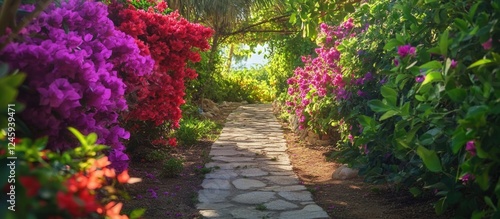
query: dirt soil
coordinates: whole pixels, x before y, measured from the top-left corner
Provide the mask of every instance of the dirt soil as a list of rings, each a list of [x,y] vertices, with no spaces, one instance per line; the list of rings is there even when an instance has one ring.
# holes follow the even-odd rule
[[[288,129],[286,123],[282,123],[288,145],[288,151],[295,171],[301,180],[313,194],[315,202],[326,210],[332,219],[364,219],[381,218],[388,219],[447,218],[435,216],[432,204],[433,200],[428,200],[415,199],[408,194],[395,194],[390,192],[383,186],[376,186],[365,183],[359,178],[348,180],[332,180],[331,175],[340,164],[328,161],[326,158],[331,150],[330,146],[319,146],[309,145],[299,140],[298,136]],[[172,178],[160,177],[161,167],[159,162],[150,162],[145,159],[135,159],[130,163],[129,174],[134,177],[140,177],[144,181],[125,187],[131,199],[124,202],[124,212],[138,208],[147,208],[142,218],[148,219],[171,218],[184,218],[189,219],[202,218],[195,206],[197,202],[197,192],[201,187],[204,176],[201,170],[204,165],[209,159],[208,155],[213,141],[204,139],[197,144],[189,147],[179,146],[168,151],[172,156],[184,159],[184,169],[178,177]],[[223,125],[228,115],[241,104],[232,104],[228,107],[221,107],[221,113],[211,120]]]

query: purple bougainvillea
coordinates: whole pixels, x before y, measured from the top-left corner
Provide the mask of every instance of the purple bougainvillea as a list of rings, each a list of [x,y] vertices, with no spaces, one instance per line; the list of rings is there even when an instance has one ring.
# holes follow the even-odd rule
[[[49,149],[58,150],[64,150],[78,145],[75,139],[67,130],[68,126],[75,127],[85,134],[92,132],[98,133],[99,138],[98,143],[111,146],[109,157],[117,169],[123,169],[128,157],[123,152],[125,148],[121,140],[128,139],[130,134],[119,125],[118,121],[119,113],[127,109],[127,104],[124,96],[126,88],[121,78],[134,75],[142,76],[151,73],[154,63],[150,56],[142,56],[134,39],[115,28],[112,21],[108,18],[107,6],[102,3],[92,1],[68,0],[59,2],[57,6],[53,4],[26,28],[19,39],[6,47],[0,54],[0,59],[6,61],[13,67],[27,73],[27,78],[25,83],[29,89],[20,92],[20,100],[26,103],[26,108],[21,116],[34,131],[41,136],[49,136]],[[23,6],[28,10],[33,6]]]

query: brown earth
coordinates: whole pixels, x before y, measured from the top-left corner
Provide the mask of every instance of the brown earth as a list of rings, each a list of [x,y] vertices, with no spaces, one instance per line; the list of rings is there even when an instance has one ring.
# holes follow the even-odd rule
[[[365,183],[359,178],[348,180],[332,180],[331,175],[340,164],[331,162],[326,159],[332,147],[309,145],[303,142],[283,124],[288,145],[288,151],[295,171],[301,180],[313,194],[315,202],[326,210],[332,219],[353,219],[382,218],[386,219],[437,218],[447,218],[435,216],[432,204],[434,200],[413,198],[410,194],[396,194],[391,192],[385,186],[376,186]],[[180,146],[168,149],[166,153],[170,156],[184,159],[184,168],[181,174],[174,178],[167,178],[160,176],[161,170],[160,162],[152,162],[145,159],[135,159],[131,162],[129,172],[131,176],[143,178],[142,182],[127,186],[126,189],[131,199],[124,202],[124,212],[139,208],[147,208],[142,218],[152,219],[163,218],[202,218],[195,206],[197,202],[197,193],[203,180],[203,166],[209,159],[208,155],[213,140],[205,139],[192,146]],[[228,114],[242,104],[232,104],[227,107],[221,107],[221,113],[211,120],[223,125]]]

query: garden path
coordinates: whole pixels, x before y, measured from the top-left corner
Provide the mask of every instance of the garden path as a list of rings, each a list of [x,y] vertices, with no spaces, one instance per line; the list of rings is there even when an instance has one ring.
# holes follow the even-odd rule
[[[207,163],[206,167],[213,168],[212,172],[206,175],[198,195],[199,203],[196,207],[205,218],[275,218],[292,219],[329,218],[326,212],[313,201],[311,193],[300,182],[293,170],[286,150],[287,148],[281,127],[274,115],[270,104],[252,104],[241,106],[228,116],[226,123],[218,140],[213,143],[210,154],[212,162]]]

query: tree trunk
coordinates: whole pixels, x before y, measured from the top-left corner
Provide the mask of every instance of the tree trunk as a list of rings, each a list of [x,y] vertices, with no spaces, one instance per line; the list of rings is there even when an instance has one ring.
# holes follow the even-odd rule
[[[234,52],[234,45],[232,42],[230,45],[228,57],[226,67],[228,74],[231,70],[232,60]]]
[[[208,63],[211,71],[214,71],[215,69],[215,60],[214,60],[218,49],[219,39],[219,35],[217,31],[218,30],[216,30],[213,36],[213,37],[210,54],[209,57]]]

